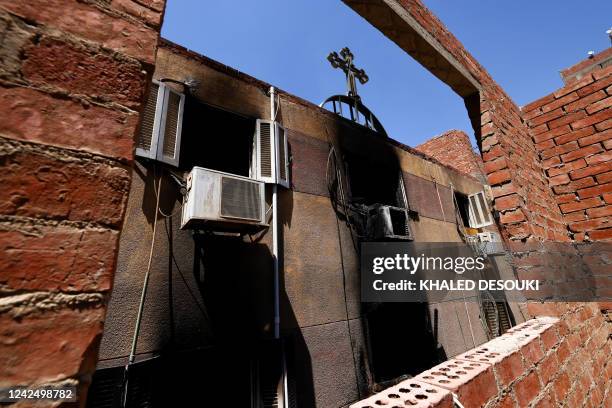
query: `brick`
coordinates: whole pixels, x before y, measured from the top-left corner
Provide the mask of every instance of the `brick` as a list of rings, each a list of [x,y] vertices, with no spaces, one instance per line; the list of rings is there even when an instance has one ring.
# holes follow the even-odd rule
[[[541,109],[542,112],[545,113],[549,112],[566,105],[580,98],[577,93],[573,92],[566,95],[554,101],[542,106]]]
[[[584,87],[590,84],[594,81],[591,75],[588,75],[580,80],[568,86],[563,87],[554,93],[555,98],[559,98],[565,95]]]
[[[97,106],[84,106],[79,102],[63,98],[55,98],[45,93],[26,88],[0,88],[0,116],[4,118],[0,123],[0,134],[15,139],[30,141],[81,150],[127,161],[131,161],[133,153],[134,132],[138,119],[137,115],[108,109]]]
[[[505,169],[506,170],[502,170],[491,173],[487,175],[487,178],[490,185],[500,184],[506,181],[512,180],[512,176],[509,170]]]
[[[600,142],[607,140],[611,140],[612,138],[612,130],[606,130],[608,131],[604,131],[596,133],[590,136],[585,137],[578,140],[578,142],[581,147]]]
[[[580,198],[587,198],[596,196],[612,192],[612,183],[605,183],[607,184],[600,185],[578,190],[578,194]]]
[[[68,32],[108,48],[125,54],[153,65],[158,35],[157,31],[142,24],[108,14],[93,6],[72,0],[32,0],[24,2],[17,2],[10,0],[0,0],[0,6],[10,12],[27,20],[33,21]]]
[[[569,125],[564,125],[566,126],[561,126],[548,131],[543,132],[536,135],[533,138],[536,143],[540,143],[568,133],[572,131]]]
[[[498,384],[505,388],[512,382],[515,380],[524,372],[525,368],[522,362],[521,355],[519,352],[514,352],[502,356],[501,361],[494,363],[494,370]]]
[[[17,320],[7,313],[0,314],[0,336],[3,340],[0,344],[0,363],[3,380],[6,384],[29,384],[34,379],[40,379],[41,382],[73,377],[93,373],[95,368],[97,344],[101,335],[104,315],[104,308],[79,308],[77,303],[74,308],[42,311],[23,316]],[[60,359],[51,357],[62,355]]]
[[[585,168],[573,171],[569,174],[572,180],[576,180],[584,177],[591,176],[609,171],[610,171],[610,163],[603,163],[595,165],[589,166]]]
[[[598,174],[596,177],[597,182],[601,184],[612,182],[612,171],[601,174]]]
[[[586,110],[589,115],[591,115],[603,109],[604,109],[608,108],[612,106],[612,97],[607,97],[607,98],[587,106]]]
[[[523,221],[526,219],[523,213],[519,208],[518,210],[510,211],[501,214],[500,217],[500,222],[504,224],[509,224],[518,222]]]
[[[393,406],[399,406],[399,404],[416,408],[453,408],[453,401],[452,394],[447,390],[435,385],[413,379],[402,381],[396,385],[351,405],[349,408],[369,408],[373,406]]]
[[[164,6],[165,2],[164,0],[138,0],[138,3],[143,5],[155,11],[159,11],[160,12],[164,10]]]
[[[549,129],[546,123],[530,128],[531,134],[535,136],[548,131]]]
[[[601,163],[608,162],[612,161],[612,151],[597,154],[586,158],[586,162],[591,165]],[[612,167],[611,165],[611,169],[612,171]]]
[[[566,174],[562,174],[549,178],[549,184],[552,186],[556,186],[566,184],[570,182],[570,177]]]
[[[495,208],[499,211],[503,211],[516,208],[520,206],[520,200],[517,194],[506,196],[495,199]]]
[[[600,79],[587,86],[586,86],[581,89],[577,90],[577,94],[582,98],[593,93],[606,88],[612,83],[612,76],[608,76],[608,77]]]
[[[77,46],[54,38],[44,37],[42,40],[26,49],[22,70],[23,75],[30,83],[41,86],[50,85],[72,94],[81,94],[116,102],[132,108],[139,108],[145,84],[146,75],[139,63],[131,60],[119,59],[98,50],[88,50],[81,46]],[[58,54],[63,57],[57,59]]]
[[[548,159],[542,161],[542,166],[545,170],[546,169],[550,168],[556,165],[561,163],[561,161],[559,157],[552,157]]]
[[[575,140],[579,140],[596,132],[594,126],[590,126],[584,128],[577,131],[572,131],[561,136],[554,138],[555,143],[559,145],[567,143]]]
[[[422,373],[415,377],[416,380],[421,381],[447,389],[456,393],[464,406],[469,407],[482,407],[492,397],[497,394],[497,387],[491,366],[488,364],[452,359]]]
[[[568,222],[582,221],[587,219],[584,211],[576,211],[578,212],[574,212],[566,214],[565,213],[564,219],[567,223]]]
[[[560,206],[562,213],[570,213],[576,211],[582,210],[596,206],[601,205],[601,200],[598,198],[593,198],[586,200],[574,201],[569,203],[561,204]]]
[[[555,156],[570,152],[570,151],[577,150],[579,147],[577,142],[573,141],[573,142],[568,143],[549,149],[542,151],[541,155],[543,159],[547,159],[553,156]]]
[[[565,194],[557,196],[556,199],[557,203],[565,203],[572,202],[578,199],[578,198],[575,194],[571,193],[567,193],[569,194]]]
[[[555,100],[554,94],[550,94],[537,100],[530,103],[522,107],[521,110],[523,112],[529,112],[539,108],[544,105],[549,103]]]
[[[538,371],[543,385],[547,385],[556,375],[559,368],[559,364],[555,353],[552,353],[546,357],[541,363],[538,367]]]
[[[115,252],[118,246],[119,232],[101,229],[80,229],[68,226],[41,225],[29,226],[20,226],[16,228],[11,224],[0,224],[0,267],[3,271],[0,277],[0,285],[15,291],[60,291],[66,293],[86,291],[91,292],[104,292],[110,290],[115,266]]]
[[[589,237],[593,240],[608,240],[612,239],[612,228],[607,228],[609,229],[604,229],[600,230],[592,231],[589,232]]]
[[[483,160],[485,163],[498,157],[502,157],[505,156],[505,153],[499,144],[486,151],[482,151],[482,156]]]
[[[604,193],[603,196],[603,198],[607,205],[612,203],[612,193]]]
[[[0,213],[10,215],[74,221],[96,222],[116,227],[120,226],[130,183],[130,174],[127,169],[89,160],[81,160],[66,156],[59,152],[40,152],[15,143],[9,144],[0,140],[0,161],[3,165],[3,170],[0,174],[0,183],[3,187],[0,191]]]
[[[160,27],[163,8],[163,2],[157,2],[161,3],[162,7],[158,9],[142,6],[142,0],[137,1],[129,0],[112,0],[111,5],[114,9],[124,12],[141,20],[153,27],[157,28]]]
[[[568,153],[561,155],[562,162],[571,162],[575,160],[580,158],[585,157],[599,153],[603,151],[603,149],[599,144],[596,144],[581,148]]]
[[[595,127],[597,131],[603,131],[612,128],[612,118],[610,119],[608,119],[596,124]],[[611,148],[607,147],[605,148],[609,149]]]
[[[574,129],[580,129],[584,127],[599,123],[610,118],[611,112],[607,109],[579,120],[573,122],[569,125]]]
[[[538,151],[543,151],[541,150],[549,149],[555,146],[555,142],[551,139],[545,141],[544,142],[538,143],[535,146]]]
[[[532,401],[537,397],[540,392],[541,387],[539,378],[536,371],[532,371],[525,376],[522,380],[518,381],[514,388],[515,393],[519,406],[523,407],[527,407],[531,401]]]
[[[496,186],[492,187],[492,189],[493,197],[496,198],[516,193],[516,188],[513,183],[508,183],[500,186]]]
[[[560,108],[559,108],[535,117],[527,122],[531,128],[541,124],[550,122],[565,115],[565,112]]]
[[[573,113],[566,114],[559,118],[548,123],[549,129],[553,129],[562,126],[566,125],[571,124],[585,118],[587,116],[585,111],[581,110]]]
[[[587,162],[583,159],[579,159],[566,164],[561,166],[550,168],[547,173],[551,178],[560,174],[565,174],[571,171],[583,168],[587,166]]]
[[[489,161],[484,164],[484,169],[487,174],[495,172],[495,171],[504,169],[508,167],[508,162],[507,164],[506,158],[502,157],[495,160]]]
[[[600,91],[584,97],[583,97],[575,102],[570,104],[566,107],[566,111],[571,112],[583,109],[589,105],[593,103],[601,100],[606,98],[606,92]]]
[[[602,218],[594,219],[586,221],[571,223],[569,226],[570,230],[576,232],[581,232],[612,227],[612,219],[608,218]]]

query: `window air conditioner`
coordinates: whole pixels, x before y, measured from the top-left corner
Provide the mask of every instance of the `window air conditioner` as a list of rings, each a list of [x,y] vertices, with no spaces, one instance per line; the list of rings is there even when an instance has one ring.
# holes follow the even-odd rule
[[[409,217],[406,209],[402,208],[377,204],[375,204],[369,207],[366,225],[367,234],[369,239],[382,239],[409,240],[413,239],[409,224]]]
[[[136,146],[136,155],[163,162],[178,167],[180,150],[181,134],[185,95],[173,90],[163,83],[153,81],[150,87],[150,91],[141,116],[141,123]]]
[[[485,231],[477,234],[478,241],[480,250],[483,254],[489,255],[493,255],[497,254],[504,253],[504,248],[500,237],[498,233],[489,231]]]
[[[494,222],[492,213],[487,203],[487,200],[483,190],[479,192],[468,196],[469,206],[469,225],[473,228],[481,228],[493,224]]]
[[[281,125],[274,121],[257,119],[256,124],[256,129],[253,141],[251,168],[250,174],[252,178],[268,183],[275,184],[279,184],[284,187],[289,188],[289,155],[287,139],[285,130]]]
[[[265,186],[263,182],[244,177],[199,167],[194,167],[187,177],[186,188],[187,192],[184,198],[181,227],[183,229],[209,229],[214,231],[233,232],[239,232],[247,230],[256,230],[266,226],[265,219]]]

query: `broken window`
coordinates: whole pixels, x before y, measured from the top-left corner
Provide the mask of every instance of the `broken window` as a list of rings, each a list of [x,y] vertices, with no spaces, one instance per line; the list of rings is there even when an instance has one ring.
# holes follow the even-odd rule
[[[202,103],[190,97],[186,104],[183,128],[183,146],[181,158],[181,167],[188,169],[197,166],[228,173],[249,177],[249,172],[251,161],[253,138],[255,127],[255,120]]]

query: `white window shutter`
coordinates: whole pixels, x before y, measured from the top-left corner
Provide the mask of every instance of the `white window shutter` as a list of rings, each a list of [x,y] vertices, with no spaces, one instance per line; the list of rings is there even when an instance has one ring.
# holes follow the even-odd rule
[[[152,159],[156,159],[160,122],[162,118],[163,102],[164,97],[163,86],[154,80],[150,87],[149,94],[142,111],[140,127],[136,143],[136,155]]]
[[[479,192],[468,196],[469,208],[469,221],[470,227],[475,228],[479,228],[493,224],[493,218],[485,196],[484,191]]]
[[[277,166],[275,165],[276,159],[275,134],[275,127],[273,121],[257,119],[256,124],[255,142],[257,150],[256,159],[256,179],[268,183],[275,183]]]
[[[279,124],[275,122],[275,139],[277,150],[277,154],[278,160],[276,160],[277,169],[277,173],[278,177],[277,182],[285,188],[289,188],[289,156],[287,138],[286,134],[286,130]]]
[[[156,158],[160,161],[175,166],[179,165],[182,126],[185,97],[185,95],[175,91],[164,85],[159,89],[163,89],[163,107],[159,129],[159,134]]]

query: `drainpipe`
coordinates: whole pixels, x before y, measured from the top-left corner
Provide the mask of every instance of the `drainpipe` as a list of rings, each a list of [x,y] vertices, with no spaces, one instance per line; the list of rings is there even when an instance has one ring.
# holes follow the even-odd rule
[[[279,262],[278,237],[278,187],[275,182],[272,186],[272,251],[274,267],[274,337],[278,340],[280,337],[280,285]],[[275,115],[276,109],[275,104],[276,92],[274,87],[270,87],[270,118],[273,122],[276,119]]]

